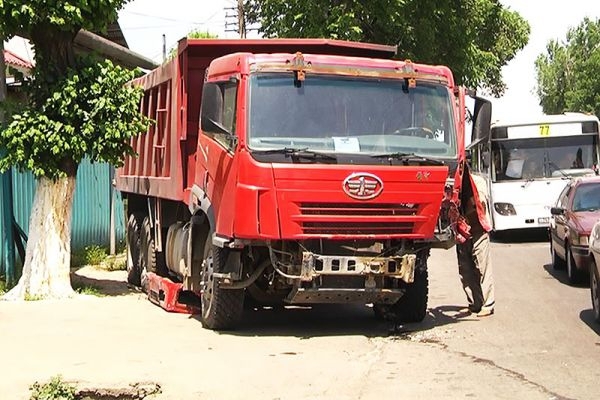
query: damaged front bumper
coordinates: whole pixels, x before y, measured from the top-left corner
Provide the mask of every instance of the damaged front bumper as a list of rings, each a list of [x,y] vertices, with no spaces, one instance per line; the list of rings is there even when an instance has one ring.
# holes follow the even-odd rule
[[[382,276],[400,279],[407,283],[412,283],[414,279],[414,275],[416,260],[416,254],[406,254],[402,256],[388,257],[367,257],[322,255],[306,251],[302,253],[302,261],[300,279],[306,283],[320,276],[326,275],[373,276]]]

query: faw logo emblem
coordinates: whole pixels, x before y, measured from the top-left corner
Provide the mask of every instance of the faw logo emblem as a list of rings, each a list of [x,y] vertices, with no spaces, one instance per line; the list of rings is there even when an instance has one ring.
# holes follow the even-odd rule
[[[350,197],[359,200],[367,200],[372,199],[380,195],[383,190],[383,183],[380,178],[375,175],[368,173],[353,173],[343,180],[343,191]]]
[[[416,178],[418,181],[427,180],[428,180],[430,176],[430,172],[426,171],[420,171],[416,173]]]

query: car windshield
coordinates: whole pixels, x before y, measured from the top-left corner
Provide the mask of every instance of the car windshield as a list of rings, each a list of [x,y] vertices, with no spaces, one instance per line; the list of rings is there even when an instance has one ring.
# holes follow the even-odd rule
[[[600,209],[600,182],[598,183],[588,183],[579,185],[576,189],[573,199],[573,204],[572,208],[574,212],[581,211],[594,211]]]
[[[404,78],[400,80],[333,76],[307,75],[305,81],[295,82],[292,74],[259,73],[251,76],[248,145],[251,150],[258,152],[270,150],[297,148],[333,154],[340,153],[362,153],[372,155],[391,153],[405,153],[428,157],[453,158],[457,155],[456,132],[452,111],[452,98],[448,88],[438,84],[417,82],[416,87],[407,88]]]
[[[553,177],[575,176],[592,173],[598,159],[598,134],[586,134],[540,138],[512,139],[492,139],[492,177],[494,181],[502,181],[520,179],[543,179]]]

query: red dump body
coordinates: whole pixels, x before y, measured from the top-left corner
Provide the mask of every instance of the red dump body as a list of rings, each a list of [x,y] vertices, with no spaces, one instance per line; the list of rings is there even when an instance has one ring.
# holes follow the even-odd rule
[[[177,57],[133,83],[147,90],[140,111],[156,121],[147,133],[134,139],[132,144],[139,157],[129,157],[116,175],[116,187],[123,192],[184,203],[192,210],[202,208],[209,213],[217,235],[226,238],[271,240],[276,239],[344,238],[361,237],[423,239],[432,238],[439,213],[445,184],[455,174],[458,161],[464,159],[464,121],[463,117],[464,101],[447,67],[422,65],[392,60],[396,48],[388,46],[320,39],[279,39],[233,40],[184,39],[180,43]],[[251,71],[291,62],[296,52],[302,52],[305,61],[351,78],[355,75],[364,74],[382,79],[397,78],[405,69],[443,84],[455,97],[451,113],[456,129],[456,151],[453,162],[445,165],[360,165],[305,163],[269,163],[256,161],[248,147],[246,133],[248,126],[248,76]],[[203,83],[221,80],[225,77],[236,77],[241,83],[237,93],[236,127],[237,145],[234,151],[229,151],[217,140],[200,132],[200,111]],[[368,201],[350,199],[343,187],[345,181],[352,173],[363,178],[375,175],[382,186],[381,195]]]

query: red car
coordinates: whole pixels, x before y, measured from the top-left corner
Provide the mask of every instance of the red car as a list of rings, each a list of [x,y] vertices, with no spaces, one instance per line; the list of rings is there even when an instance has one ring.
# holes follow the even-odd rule
[[[554,268],[559,269],[566,268],[569,282],[573,284],[583,281],[588,276],[590,267],[589,236],[593,226],[600,217],[600,176],[577,178],[569,182],[559,196],[555,206],[551,208],[552,219],[549,230],[551,247],[552,261]]]

